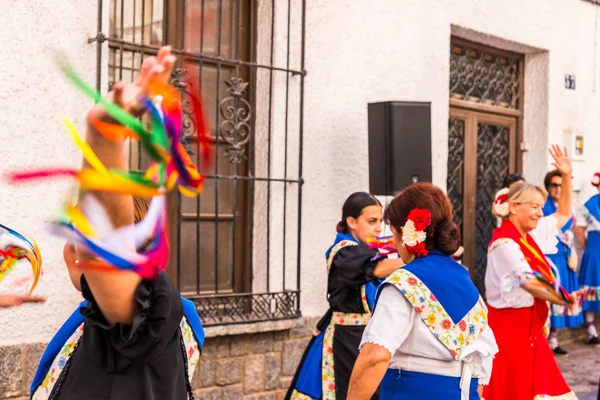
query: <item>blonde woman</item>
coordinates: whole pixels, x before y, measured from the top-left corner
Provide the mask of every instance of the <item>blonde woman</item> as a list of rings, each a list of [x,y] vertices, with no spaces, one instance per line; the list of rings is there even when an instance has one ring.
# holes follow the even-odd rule
[[[489,385],[485,387],[483,397],[487,400],[531,400],[541,398],[551,398],[555,400],[577,399],[560,372],[543,332],[544,326],[548,318],[548,302],[565,306],[570,305],[560,294],[541,283],[533,274],[541,274],[551,282],[556,282],[552,270],[542,251],[530,235],[543,215],[542,210],[546,199],[545,192],[540,188],[523,182],[513,184],[506,195],[494,204],[495,214],[503,219],[502,225],[494,231],[489,247],[485,282],[488,305],[489,323],[497,340],[499,351],[494,361],[493,372]],[[577,294],[572,294],[575,304]]]

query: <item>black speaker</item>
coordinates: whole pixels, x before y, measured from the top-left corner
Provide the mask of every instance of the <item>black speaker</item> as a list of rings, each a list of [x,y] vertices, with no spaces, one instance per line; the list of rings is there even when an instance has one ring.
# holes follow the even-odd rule
[[[390,102],[368,103],[369,162],[370,193],[377,195],[393,195],[408,185],[422,181],[432,182],[431,129],[431,102],[413,102],[391,101]]]

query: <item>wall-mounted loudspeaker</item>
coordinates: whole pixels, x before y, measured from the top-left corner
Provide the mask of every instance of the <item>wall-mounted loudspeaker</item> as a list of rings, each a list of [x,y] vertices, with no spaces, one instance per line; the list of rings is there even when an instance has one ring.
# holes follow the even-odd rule
[[[389,101],[391,102],[368,103],[369,160],[370,193],[377,195],[393,195],[410,184],[422,181],[432,182],[431,129],[431,102],[411,102]]]

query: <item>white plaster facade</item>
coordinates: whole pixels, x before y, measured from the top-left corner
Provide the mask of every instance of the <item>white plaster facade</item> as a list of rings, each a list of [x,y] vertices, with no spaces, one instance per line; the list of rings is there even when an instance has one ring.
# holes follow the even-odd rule
[[[306,78],[305,82],[301,264],[302,313],[307,316],[319,315],[326,309],[324,252],[333,240],[343,201],[353,191],[368,190],[367,102],[394,100],[428,101],[432,103],[433,182],[444,189],[446,180],[448,112],[449,46],[451,34],[525,54],[524,140],[528,148],[523,157],[525,174],[530,181],[540,183],[550,163],[546,150],[549,143],[563,143],[565,130],[586,134],[585,159],[576,163],[576,179],[581,181],[580,203],[594,192],[589,183],[592,173],[600,170],[600,137],[595,131],[600,124],[600,80],[598,30],[599,7],[582,0],[384,0],[376,1],[308,0],[306,12]],[[79,157],[57,118],[63,112],[79,124],[90,102],[70,86],[52,66],[52,49],[64,51],[88,81],[93,81],[95,72],[95,47],[86,41],[96,33],[96,6],[80,0],[22,2],[6,0],[0,12],[0,33],[5,49],[0,77],[1,172],[26,166],[67,165],[77,165]],[[38,239],[47,268],[37,293],[48,296],[47,304],[0,311],[0,324],[3,333],[1,342],[47,341],[79,301],[79,295],[72,289],[62,262],[62,243],[45,232],[42,222],[51,217],[68,191],[67,184],[57,182],[14,187],[3,184],[0,196],[0,221]],[[282,263],[283,245],[279,235],[283,221],[282,186],[272,186],[270,223],[262,217],[266,204],[265,189],[257,185],[255,202],[254,289],[259,292],[265,285],[266,239],[263,233],[267,223],[271,224],[271,265],[275,272]],[[282,176],[282,133],[285,128],[285,74],[275,73],[272,124],[274,133],[272,175]],[[296,176],[299,77],[291,77],[290,82],[288,175]],[[262,64],[269,61],[271,1],[259,0],[257,57]],[[275,65],[286,64],[287,1],[276,1],[276,36]],[[268,90],[269,75],[259,71],[257,79],[256,129],[257,143],[264,139],[268,121],[264,99]],[[295,264],[298,242],[291,222],[286,242],[287,288],[295,288]],[[292,11],[290,69],[300,69],[300,39],[301,15]],[[297,214],[296,190],[288,190],[287,221],[293,221]],[[575,91],[564,88],[564,74],[576,75],[577,85]],[[265,170],[264,149],[258,148],[257,177]],[[271,291],[283,288],[279,273],[271,272]],[[293,10],[299,10],[300,0],[292,0]]]

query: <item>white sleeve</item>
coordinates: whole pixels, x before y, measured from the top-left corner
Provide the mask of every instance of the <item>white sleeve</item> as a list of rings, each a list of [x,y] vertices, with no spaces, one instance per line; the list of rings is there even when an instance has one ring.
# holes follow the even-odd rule
[[[537,226],[530,234],[538,245],[544,254],[556,254],[558,251],[558,236],[560,232],[558,228],[558,221],[554,213],[540,219]]]
[[[500,281],[494,284],[499,286],[499,291],[503,300],[508,305],[516,308],[529,306],[532,301],[532,295],[520,287],[526,280],[527,276],[532,272],[531,268],[525,259],[525,257],[518,244],[513,241],[507,241],[500,244],[488,254],[488,269],[492,265]]]
[[[393,286],[389,284],[383,287],[375,308],[375,312],[366,327],[361,342],[360,347],[367,343],[371,343],[376,344],[385,348],[390,352],[392,357],[405,340],[411,331],[416,313],[413,307],[399,290]]]
[[[587,217],[589,212],[585,206],[582,206],[580,210],[576,215],[576,226],[581,227],[587,227],[588,223]]]
[[[499,350],[492,330],[488,325],[477,339],[466,347],[461,358],[461,360],[471,365],[473,376],[479,379],[479,385],[488,385],[492,372],[492,368],[494,356]]]

